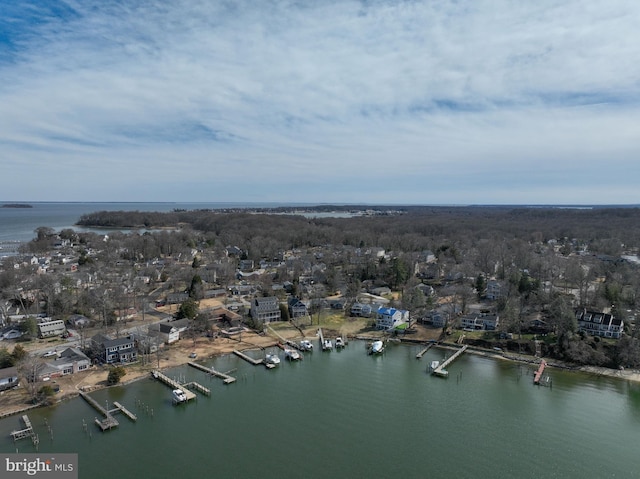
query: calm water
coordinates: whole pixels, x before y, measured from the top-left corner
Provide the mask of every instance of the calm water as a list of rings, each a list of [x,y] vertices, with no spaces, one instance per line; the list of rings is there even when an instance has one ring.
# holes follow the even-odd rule
[[[364,343],[353,342],[343,351],[310,353],[300,363],[283,363],[274,371],[252,366],[233,356],[218,358],[208,363],[223,371],[235,369],[236,383],[228,386],[189,367],[174,369],[168,374],[211,387],[212,395],[178,407],[171,405],[169,388],[148,378],[127,386],[92,393],[98,401],[119,401],[140,416],[136,424],[119,415],[120,428],[103,434],[90,424],[91,437],[82,431],[82,418],[91,423],[96,414],[82,399],[28,413],[41,439],[40,452],[79,452],[81,477],[102,478],[230,477],[249,478],[301,477],[532,478],[623,478],[640,476],[637,448],[640,435],[640,386],[620,381],[552,370],[553,388],[533,387],[531,368],[465,354],[450,369],[450,379],[431,377],[425,371],[431,359],[442,359],[444,352],[432,349],[420,360],[414,359],[419,347],[392,345],[382,357],[366,356]],[[19,426],[19,415],[0,421],[0,450],[4,452],[32,452],[31,443],[24,439],[15,445],[7,434]],[[139,400],[154,410],[153,418],[136,404]],[[45,418],[54,430],[53,441],[44,425]]]
[[[50,227],[57,231],[67,228],[71,228],[77,231],[99,231],[99,230],[74,226],[83,214],[99,211],[151,211],[166,212],[177,208],[190,210],[199,209],[209,209],[267,207],[285,206],[284,204],[228,203],[80,203],[48,202],[29,202],[34,208],[0,208],[0,257],[15,253],[20,242],[27,242],[34,238],[34,230],[40,226]],[[11,203],[9,200],[1,203]]]

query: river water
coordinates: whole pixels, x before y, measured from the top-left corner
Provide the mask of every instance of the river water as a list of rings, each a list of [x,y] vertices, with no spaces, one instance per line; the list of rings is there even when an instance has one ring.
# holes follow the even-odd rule
[[[449,379],[433,377],[426,372],[429,362],[450,353],[433,348],[420,360],[415,359],[420,347],[392,343],[381,357],[368,356],[363,342],[353,341],[342,351],[309,353],[302,362],[282,364],[273,370],[251,365],[232,355],[206,361],[220,371],[230,371],[239,381],[230,385],[187,366],[168,371],[169,376],[202,384],[212,389],[211,397],[202,396],[190,403],[173,407],[168,387],[148,377],[132,384],[91,393],[101,403],[118,401],[139,416],[135,424],[118,413],[120,427],[102,434],[92,422],[97,413],[80,398],[28,413],[40,438],[40,452],[79,453],[80,477],[101,478],[294,477],[537,478],[628,478],[639,476],[638,444],[640,436],[640,386],[624,381],[550,369],[553,388],[532,385],[532,367],[466,354],[449,367]],[[0,420],[0,450],[4,452],[35,452],[28,439],[13,443],[8,433],[20,427],[19,415]],[[82,420],[88,423],[88,432],[83,431]],[[53,431],[53,439],[45,424],[45,419]]]

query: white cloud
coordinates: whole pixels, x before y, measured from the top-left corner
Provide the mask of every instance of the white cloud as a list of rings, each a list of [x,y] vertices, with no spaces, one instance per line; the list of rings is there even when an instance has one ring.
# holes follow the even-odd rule
[[[607,181],[600,171],[614,167],[628,172],[606,202],[640,202],[628,194],[640,176],[635,163],[640,149],[635,134],[639,118],[640,40],[636,25],[640,7],[633,1],[456,2],[404,1],[343,2],[329,1],[311,3],[242,1],[229,3],[187,0],[149,2],[69,2],[54,15],[34,13],[48,21],[25,23],[8,37],[15,39],[15,52],[0,64],[0,145],[4,153],[0,163],[20,175],[35,174],[46,188],[30,191],[10,186],[3,194],[9,199],[113,199],[150,200],[242,200],[246,195],[284,201],[381,201],[434,203],[477,202],[594,202],[579,193]],[[72,170],[80,182],[97,182],[77,197],[58,180]],[[569,187],[555,180],[578,170],[580,184]],[[15,7],[15,19],[28,18],[25,12]],[[152,174],[154,187],[145,185]]]

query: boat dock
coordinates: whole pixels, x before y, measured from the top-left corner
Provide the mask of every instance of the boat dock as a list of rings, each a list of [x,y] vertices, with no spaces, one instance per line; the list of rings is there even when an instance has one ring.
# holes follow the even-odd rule
[[[22,415],[21,419],[25,427],[24,429],[16,430],[12,431],[10,434],[14,441],[16,441],[27,437],[31,438],[34,445],[36,445],[39,441],[38,436],[36,435],[30,420],[27,415]]]
[[[319,336],[320,342],[320,347],[323,348],[324,346],[324,338],[323,333],[321,328],[319,328],[317,334]]]
[[[115,401],[114,402],[115,409],[108,412],[111,412],[109,413],[115,412],[117,411],[122,413],[134,422],[137,421],[137,416],[128,410],[122,405],[119,402]]]
[[[160,372],[154,370],[152,374],[155,378],[159,380],[173,389],[179,389],[183,391],[188,401],[196,398],[196,394],[188,389],[183,385]]]
[[[457,351],[450,357],[441,364],[435,369],[433,370],[432,374],[442,377],[448,377],[448,372],[446,369],[447,366],[452,363],[465,352],[469,345],[465,345]]]
[[[259,365],[264,364],[264,360],[262,359],[254,359],[240,351],[236,350],[232,352],[241,358],[254,365]]]
[[[534,376],[534,384],[539,385],[541,381],[546,365],[546,361],[543,359],[540,364],[539,367]]]
[[[204,365],[193,362],[188,362],[188,365],[195,368],[205,372],[216,377],[223,379],[224,384],[230,384],[236,381],[237,379],[225,373],[220,372],[211,367],[212,368],[208,368]]]
[[[416,358],[418,359],[422,358],[423,355],[436,343],[429,343],[426,347],[419,352],[417,353]]]
[[[103,407],[96,401],[88,395],[80,391],[80,396],[95,409],[105,417],[101,420],[95,417],[95,423],[102,431],[109,430],[119,425],[119,423],[106,408]]]

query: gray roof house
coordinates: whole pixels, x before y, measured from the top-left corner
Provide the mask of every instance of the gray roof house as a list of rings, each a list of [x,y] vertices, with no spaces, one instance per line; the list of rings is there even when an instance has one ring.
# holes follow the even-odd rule
[[[251,305],[251,315],[254,320],[261,321],[264,323],[268,323],[272,321],[281,321],[281,313],[278,298],[273,296],[271,297],[262,297],[253,299]]]
[[[135,341],[132,337],[112,339],[99,334],[92,338],[92,342],[96,345],[100,353],[100,359],[108,364],[134,362],[137,358],[137,352],[135,346]]]

